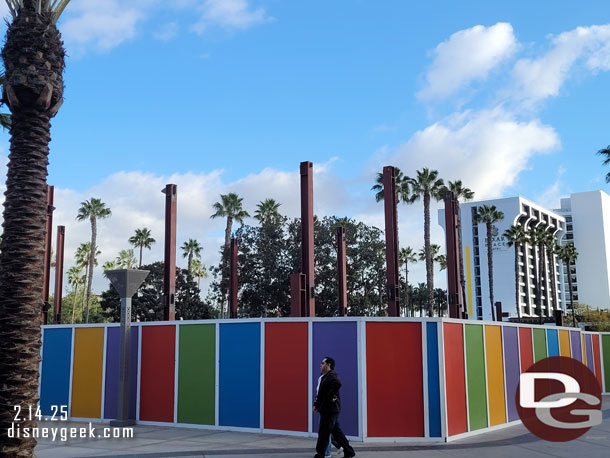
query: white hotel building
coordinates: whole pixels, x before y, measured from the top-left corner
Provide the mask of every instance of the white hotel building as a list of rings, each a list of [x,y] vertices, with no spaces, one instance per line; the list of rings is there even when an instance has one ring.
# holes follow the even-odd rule
[[[503,236],[504,231],[514,224],[521,224],[526,230],[541,224],[546,225],[560,243],[573,242],[579,254],[577,261],[571,268],[575,302],[606,309],[610,307],[610,197],[602,191],[593,191],[573,194],[568,198],[561,200],[561,209],[550,211],[522,197],[513,197],[460,204],[467,310],[470,319],[491,319],[487,262],[486,225],[474,223],[477,206],[493,205],[504,214],[504,219],[493,225],[492,237],[494,272],[494,301],[501,301],[504,319],[517,316],[515,302],[516,298],[514,265],[515,257],[514,247],[509,247],[507,241]],[[522,317],[537,317],[536,304],[535,272],[538,268],[538,248],[528,245],[519,249],[519,305]],[[555,306],[570,310],[567,275],[562,262],[554,257],[555,271],[548,274],[542,285],[542,314],[552,318]],[[444,210],[439,210],[439,223],[444,229]],[[555,281],[556,287],[552,288],[551,281]]]

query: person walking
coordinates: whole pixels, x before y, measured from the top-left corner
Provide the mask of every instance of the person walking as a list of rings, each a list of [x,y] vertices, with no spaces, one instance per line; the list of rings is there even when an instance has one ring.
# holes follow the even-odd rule
[[[320,418],[315,458],[324,458],[325,454],[331,435],[338,445],[343,448],[345,458],[353,457],[356,455],[354,450],[350,445],[341,428],[338,419],[341,408],[339,390],[341,386],[341,382],[335,369],[335,360],[330,357],[325,357],[320,366],[321,377],[317,395],[314,402],[313,411],[320,413]]]

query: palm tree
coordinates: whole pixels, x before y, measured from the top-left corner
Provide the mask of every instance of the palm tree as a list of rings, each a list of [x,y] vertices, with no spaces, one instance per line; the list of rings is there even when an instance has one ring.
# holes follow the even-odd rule
[[[89,262],[91,250],[91,242],[84,242],[78,247],[76,251],[75,256],[76,265],[81,268],[85,268],[85,279],[88,278],[89,266]],[[83,288],[83,296],[81,306],[81,322],[83,319],[83,310],[86,299],[87,288]],[[102,251],[96,250],[94,261],[94,266],[98,266],[98,261],[97,257],[101,254]]]
[[[545,240],[545,245],[547,256],[547,260],[549,276],[549,280],[551,288],[551,301],[550,303],[553,309],[553,310],[557,310],[558,306],[557,301],[557,277],[555,257],[557,250],[558,246],[556,240],[555,235],[549,231]]]
[[[409,286],[408,279],[409,270],[408,267],[409,263],[417,263],[417,258],[415,252],[411,247],[408,246],[399,250],[399,263],[404,264],[405,268],[405,302],[407,309],[409,305],[409,298],[408,291],[409,291],[408,284]]]
[[[103,272],[104,277],[108,278],[106,271],[113,270],[115,270],[119,268],[116,260],[109,260],[104,263],[102,267],[104,272],[104,274]]]
[[[152,244],[157,241],[151,236],[151,231],[147,228],[135,229],[135,235],[129,238],[129,243],[135,247],[139,248],[139,263],[138,267],[142,267],[142,260],[143,248],[151,249]]]
[[[281,204],[271,198],[269,198],[257,204],[257,209],[255,212],[254,218],[258,220],[262,224],[276,222],[282,217],[278,210]]]
[[[489,294],[492,316],[492,321],[496,320],[494,308],[493,279],[493,254],[492,231],[492,225],[504,219],[504,213],[500,211],[493,205],[484,205],[479,207],[476,218],[476,223],[484,223],[486,226],[487,248],[488,266]]]
[[[515,262],[514,263],[515,285],[515,299],[518,321],[521,322],[520,292],[519,271],[519,248],[522,247],[525,249],[525,245],[527,241],[527,235],[522,225],[513,225],[502,234],[508,241],[508,245],[514,247]]]
[[[568,282],[570,298],[570,302],[572,310],[573,322],[574,327],[576,327],[575,312],[574,313],[575,307],[573,298],[572,275],[570,270],[570,266],[575,262],[578,257],[578,253],[573,243],[568,243],[563,245],[559,248],[558,253],[560,260],[566,265],[566,269],[568,273]]]
[[[33,456],[36,439],[22,437],[8,438],[6,434],[14,415],[13,405],[36,405],[38,398],[38,386],[41,333],[41,306],[46,213],[47,169],[50,137],[50,121],[57,113],[63,101],[63,77],[65,53],[59,32],[55,25],[68,0],[56,2],[29,0],[7,0],[13,21],[8,25],[2,53],[5,76],[2,98],[11,112],[10,147],[3,215],[3,239],[0,248],[0,315],[2,319],[0,326],[0,409],[0,456]],[[36,418],[27,418],[19,427],[28,429],[36,427]]]
[[[466,291],[464,271],[463,249],[461,225],[461,213],[459,210],[460,201],[471,201],[474,197],[474,192],[470,189],[464,186],[463,185],[461,180],[457,180],[455,181],[449,181],[446,190],[453,192],[457,202],[458,207],[457,220],[457,228],[459,236],[459,259],[460,279],[462,294],[462,300],[465,307],[466,307]]]
[[[135,256],[133,249],[128,249],[126,250],[120,250],[120,251],[116,259],[116,265],[121,269],[134,269],[138,261]]]
[[[188,242],[184,242],[181,248],[183,251],[183,257],[188,257],[188,264],[187,269],[192,272],[193,257],[200,258],[201,256],[201,252],[202,248],[198,241],[194,239],[189,239]]]
[[[87,283],[86,306],[86,317],[85,322],[88,324],[90,300],[93,276],[94,258],[94,254],[97,248],[96,244],[97,232],[97,220],[106,218],[111,216],[111,211],[100,199],[92,198],[81,203],[81,206],[76,217],[77,221],[83,221],[89,219],[91,226],[91,248],[89,260],[89,266]]]
[[[394,167],[396,180],[397,202],[405,201],[408,194],[404,192],[406,186],[408,186],[407,181],[408,177],[404,176],[402,172],[398,167]],[[384,200],[384,182],[383,173],[377,173],[376,179],[376,183],[371,187],[371,190],[376,191],[375,198],[377,203]]]
[[[428,313],[432,317],[434,300],[433,279],[433,259],[430,250],[430,199],[441,200],[443,197],[444,184],[442,179],[438,178],[438,171],[425,168],[417,172],[417,178],[406,178],[406,182],[410,191],[409,195],[403,195],[403,199],[408,203],[412,203],[420,199],[423,199],[424,209],[424,242],[426,269],[427,299]]]
[[[74,323],[75,317],[75,313],[77,297],[78,286],[84,282],[85,278],[82,274],[82,267],[77,266],[71,267],[68,271],[68,283],[72,286],[73,290],[73,296],[72,319],[71,323]]]
[[[603,148],[598,151],[597,154],[605,157],[604,162],[603,160],[603,165],[609,165],[610,163],[610,145],[609,145],[605,148]],[[608,172],[605,178],[606,179],[606,183],[610,183],[610,172]]]
[[[4,113],[0,113],[0,125],[3,129],[8,130],[10,129],[10,118],[11,120],[10,114]],[[5,82],[5,77],[4,73],[0,73],[0,90],[1,92],[1,87],[4,86]],[[0,106],[3,104],[0,100]]]
[[[200,287],[200,280],[203,278],[207,278],[208,276],[207,270],[205,266],[206,265],[203,265],[199,259],[194,259],[192,263],[191,270],[192,274],[196,279],[197,277],[197,284],[199,289]]]
[[[433,265],[433,273],[434,271],[434,264],[435,262],[440,264],[440,270],[446,269],[446,256],[441,254],[440,253],[440,246],[437,244],[430,244],[430,251],[432,259]],[[419,260],[425,261],[426,255],[425,247],[422,247],[418,253]],[[432,275],[432,285],[434,278]]]

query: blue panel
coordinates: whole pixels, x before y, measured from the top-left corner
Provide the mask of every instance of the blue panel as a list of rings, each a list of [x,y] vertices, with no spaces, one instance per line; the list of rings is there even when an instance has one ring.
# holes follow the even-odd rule
[[[551,329],[547,329],[547,337],[548,353],[548,357],[556,356],[560,356],[558,336],[557,330]]]
[[[43,415],[52,415],[56,412],[59,416],[58,408],[54,410],[50,406],[68,406],[70,394],[69,392],[70,384],[70,371],[72,351],[71,345],[73,329],[69,328],[52,329],[44,328],[41,382],[41,390],[40,407]]]
[[[219,344],[219,425],[226,426],[260,428],[260,323],[220,323]]]
[[[429,431],[430,437],[441,437],[441,418],[440,395],[439,366],[438,341],[438,327],[437,323],[426,323],[427,349],[428,404],[429,420]]]

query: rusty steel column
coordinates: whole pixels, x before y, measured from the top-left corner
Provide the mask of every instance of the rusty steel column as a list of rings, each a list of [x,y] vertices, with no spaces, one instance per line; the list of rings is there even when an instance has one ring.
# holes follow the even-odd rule
[[[176,276],[176,226],[177,204],[177,185],[168,183],[162,192],[165,194],[165,238],[164,261],[164,291],[163,295],[164,303],[164,321],[171,321],[175,320],[175,298]]]
[[[52,238],[53,216],[53,212],[55,208],[53,205],[54,201],[54,186],[47,185],[47,196],[46,200],[47,204],[46,217],[46,226],[44,264],[43,275],[43,298],[42,320],[43,324],[47,324],[48,320],[48,311],[51,307],[49,301],[50,278]]]
[[[386,253],[386,271],[387,285],[388,307],[388,315],[395,317],[400,316],[399,277],[398,248],[397,207],[396,180],[394,167],[386,165],[383,169],[384,199],[385,227]]]
[[[347,292],[346,269],[346,248],[345,227],[337,227],[336,230],[337,252],[338,280],[338,310],[339,316],[345,316],[347,312]]]
[[[65,234],[65,226],[58,226],[57,229],[56,258],[55,276],[54,295],[54,303],[53,307],[54,317],[54,322],[57,324],[61,323],[61,311],[62,299],[63,277],[64,252]]]
[[[459,239],[458,216],[459,208],[455,196],[453,192],[447,191],[444,198],[445,208],[445,223],[446,245],[447,268],[448,282],[448,310],[450,318],[467,318],[466,313],[465,304],[463,304],[463,296],[460,276],[459,259]]]
[[[302,260],[301,273],[304,273],[306,277],[305,281],[306,296],[305,303],[301,305],[303,316],[315,317],[315,303],[314,294],[315,290],[314,257],[314,230],[313,207],[313,164],[308,161],[300,163],[301,187],[301,214],[302,244],[301,248],[302,256]]]
[[[230,246],[230,256],[229,291],[229,318],[237,318],[238,296],[238,245],[236,239],[232,236]]]
[[[305,275],[301,273],[290,274],[291,300],[291,317],[303,317],[303,306],[306,301],[306,282]]]

